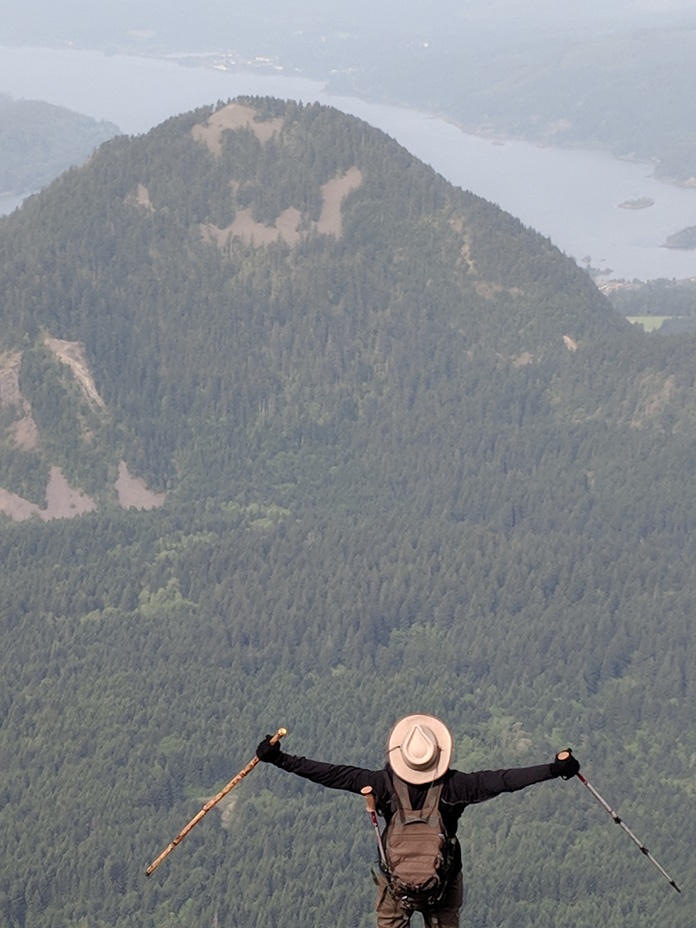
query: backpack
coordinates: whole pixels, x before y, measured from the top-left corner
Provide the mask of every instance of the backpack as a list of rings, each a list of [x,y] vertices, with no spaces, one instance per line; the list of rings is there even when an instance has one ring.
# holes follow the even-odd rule
[[[429,788],[422,809],[414,811],[411,807],[408,785],[396,776],[392,781],[394,813],[386,829],[384,849],[386,864],[383,868],[391,894],[406,907],[414,911],[420,911],[431,907],[440,901],[446,889],[451,875],[456,839],[447,837],[439,810],[442,783]]]

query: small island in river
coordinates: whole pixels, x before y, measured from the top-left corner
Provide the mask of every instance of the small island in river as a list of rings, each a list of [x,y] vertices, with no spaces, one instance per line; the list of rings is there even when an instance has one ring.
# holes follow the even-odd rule
[[[617,205],[622,209],[630,209],[635,210],[648,208],[654,205],[654,200],[649,197],[641,197],[639,198],[626,200]]]

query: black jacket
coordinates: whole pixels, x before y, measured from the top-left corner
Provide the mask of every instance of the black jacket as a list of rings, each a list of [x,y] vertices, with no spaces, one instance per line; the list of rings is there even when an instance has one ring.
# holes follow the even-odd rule
[[[455,836],[459,819],[467,806],[485,801],[503,793],[518,791],[531,785],[553,779],[549,763],[529,767],[500,770],[487,770],[469,773],[449,769],[442,777],[443,787],[440,800],[440,813],[449,838]],[[388,823],[393,813],[393,790],[388,777],[395,776],[389,765],[377,771],[353,766],[329,764],[281,752],[275,762],[278,767],[326,787],[359,793],[364,786],[371,786],[376,800],[377,810]],[[418,786],[409,784],[410,799],[414,809],[422,808],[430,783]]]

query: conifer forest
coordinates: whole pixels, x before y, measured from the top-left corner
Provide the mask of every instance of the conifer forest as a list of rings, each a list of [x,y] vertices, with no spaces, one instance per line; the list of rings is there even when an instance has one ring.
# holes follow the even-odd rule
[[[564,747],[681,887],[678,895],[577,780],[548,782],[468,809],[459,824],[466,890],[462,927],[492,928],[692,928],[693,918],[696,775],[696,557],[696,341],[693,335],[655,336],[627,323],[574,261],[498,207],[450,184],[380,131],[326,106],[244,97],[177,116],[139,137],[116,136],[0,222],[0,924],[8,928],[356,928],[372,926],[374,837],[361,797],[327,790],[261,764],[201,821],[148,879],[144,870],[205,803],[252,758],[262,736],[286,726],[283,750],[321,760],[380,768],[393,722],[412,711],[437,714],[452,731],[457,770],[499,769],[548,762]],[[126,472],[148,502],[135,502],[121,490]]]

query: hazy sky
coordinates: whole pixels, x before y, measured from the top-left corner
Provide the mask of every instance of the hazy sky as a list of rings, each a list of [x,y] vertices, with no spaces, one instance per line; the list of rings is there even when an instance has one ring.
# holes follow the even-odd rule
[[[585,0],[581,3],[570,3],[565,0],[430,0],[417,4],[392,0],[236,0],[98,0],[0,0],[0,44],[34,44],[75,42],[83,46],[156,40],[183,47],[187,41],[200,48],[206,43],[235,45],[235,40],[243,37],[245,41],[268,34],[289,35],[295,30],[323,29],[378,34],[386,32],[428,35],[480,32],[544,32],[611,23],[627,25],[643,23],[657,16],[696,15],[694,0]]]

